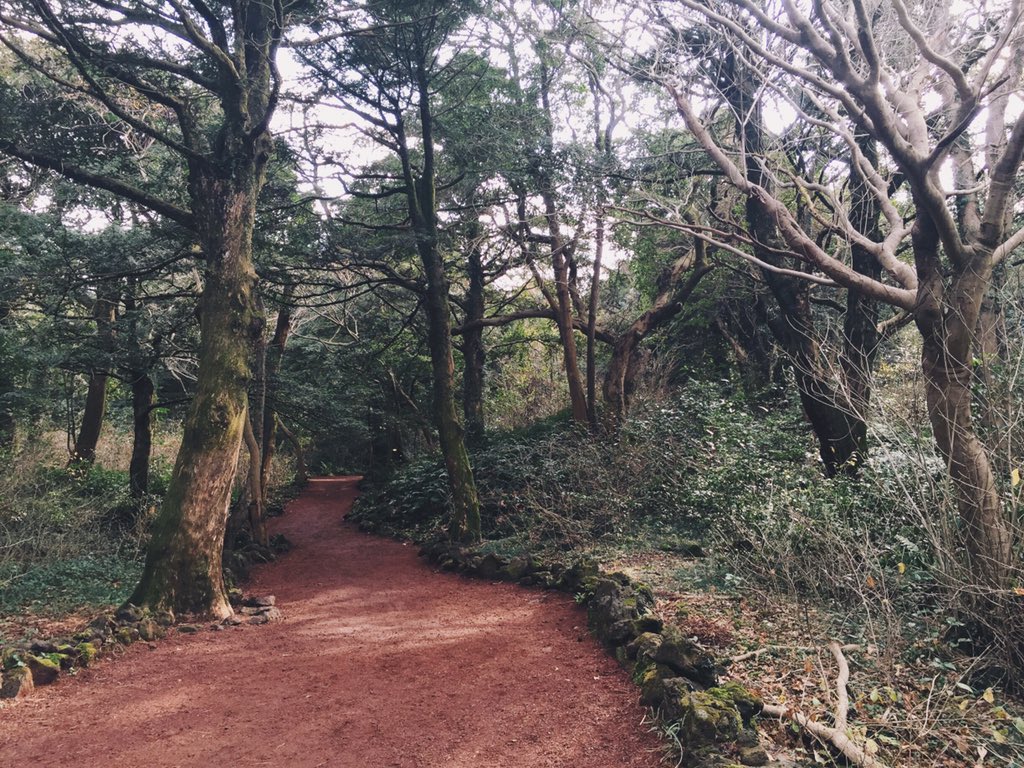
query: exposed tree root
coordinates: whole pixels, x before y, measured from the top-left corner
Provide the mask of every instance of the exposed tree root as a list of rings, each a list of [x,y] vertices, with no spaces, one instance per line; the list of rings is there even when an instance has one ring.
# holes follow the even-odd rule
[[[876,759],[850,738],[846,732],[849,701],[847,687],[850,674],[849,666],[843,652],[845,650],[854,650],[858,646],[841,646],[835,641],[828,645],[839,668],[836,684],[837,703],[834,712],[834,726],[830,727],[814,721],[808,716],[785,706],[775,705],[765,705],[762,710],[762,716],[789,720],[795,723],[812,736],[824,744],[833,747],[851,763],[862,768],[888,768],[885,764]]]

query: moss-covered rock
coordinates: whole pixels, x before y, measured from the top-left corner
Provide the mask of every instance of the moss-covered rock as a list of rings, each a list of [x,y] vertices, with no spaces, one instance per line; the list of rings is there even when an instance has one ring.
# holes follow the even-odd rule
[[[753,725],[753,720],[762,710],[764,705],[762,699],[750,691],[737,681],[728,681],[718,686],[716,690],[722,695],[730,697],[741,716],[745,726],[750,729]]]
[[[501,574],[503,577],[511,581],[520,581],[530,573],[532,569],[530,561],[527,558],[517,557],[511,559],[503,568]]]
[[[59,676],[61,669],[58,661],[48,656],[40,656],[28,654],[25,659],[27,666],[31,673],[33,684],[37,686],[49,685],[55,682]]]
[[[671,626],[665,628],[662,634],[662,641],[652,658],[656,662],[664,664],[672,669],[680,676],[687,677],[705,688],[716,687],[718,680],[718,668],[713,658],[702,649],[692,640],[684,636],[678,628]]]
[[[482,557],[479,564],[476,569],[476,573],[482,578],[491,580],[497,579],[502,575],[502,571],[507,565],[503,559],[494,553],[488,553]]]
[[[571,594],[582,594],[587,597],[592,594],[600,578],[600,572],[598,564],[594,559],[584,557],[578,560],[568,567],[553,568],[552,572],[556,575],[556,588]]]
[[[61,668],[65,670],[77,665],[78,653],[75,647],[69,644],[61,644],[56,647],[56,651]]]
[[[630,642],[627,648],[630,657],[637,660],[638,666],[645,663],[653,660],[655,655],[662,643],[662,636],[656,632],[642,632]]]
[[[144,610],[140,607],[127,602],[115,611],[114,617],[118,622],[125,623],[134,623],[142,620],[146,614]]]
[[[148,618],[143,618],[136,626],[140,639],[147,641],[152,641],[164,635],[164,629],[154,619]]]
[[[635,638],[637,633],[636,620],[649,613],[653,607],[653,597],[649,592],[634,586],[629,579],[621,574],[613,574],[598,579],[591,598],[588,602],[588,621],[591,629],[599,640],[611,650],[626,645]]]
[[[674,672],[666,666],[647,661],[643,663],[638,663],[634,671],[633,679],[641,690],[641,703],[664,712],[666,701],[678,701],[681,695],[689,691],[689,688],[683,689],[676,684],[683,679],[673,677]]]
[[[124,646],[130,645],[134,642],[139,639],[140,635],[137,628],[129,626],[125,626],[117,629],[113,636],[116,642]]]
[[[5,648],[0,654],[0,669],[5,671],[19,668],[24,666],[24,652],[16,648]]]
[[[770,759],[766,750],[758,744],[758,745],[742,747],[738,750],[738,755],[739,761],[742,766],[753,766],[755,767],[767,765]]]
[[[729,692],[714,688],[703,691],[695,691],[680,697],[679,706],[681,712],[679,738],[687,749],[698,749],[705,746],[736,741],[743,728],[742,719]]]
[[[96,646],[90,642],[84,642],[76,645],[77,657],[77,665],[84,667],[89,667],[97,657],[99,652]]]

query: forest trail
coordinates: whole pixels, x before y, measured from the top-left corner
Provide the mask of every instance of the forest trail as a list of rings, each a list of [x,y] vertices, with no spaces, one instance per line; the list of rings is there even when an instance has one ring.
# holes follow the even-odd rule
[[[652,768],[660,764],[659,740],[645,730],[636,690],[620,667],[588,637],[585,615],[568,596],[476,581],[434,571],[409,545],[365,535],[341,520],[356,496],[356,478],[315,479],[272,528],[292,540],[293,550],[276,563],[256,569],[248,593],[276,595],[285,620],[272,624],[174,635],[151,646],[137,642],[120,659],[99,664],[0,713],[0,765],[72,768],[123,766],[279,766],[289,768]]]

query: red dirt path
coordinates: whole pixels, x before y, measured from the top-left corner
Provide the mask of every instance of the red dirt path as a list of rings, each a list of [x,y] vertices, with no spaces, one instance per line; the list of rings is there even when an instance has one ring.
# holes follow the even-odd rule
[[[355,496],[354,478],[314,480],[275,525],[295,546],[280,562],[258,569],[248,590],[256,594],[274,593],[285,616],[283,623],[174,635],[150,647],[136,643],[120,660],[105,662],[0,712],[0,766],[80,768],[122,766],[281,766],[300,768],[653,768],[659,764],[659,742],[641,726],[635,690],[619,667],[587,636],[585,615],[565,596],[476,581],[433,571],[408,545],[364,535],[340,521]]]

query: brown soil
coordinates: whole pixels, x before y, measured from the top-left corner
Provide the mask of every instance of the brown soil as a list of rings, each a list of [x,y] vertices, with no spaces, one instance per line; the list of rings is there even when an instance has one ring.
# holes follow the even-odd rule
[[[279,563],[258,569],[248,591],[275,594],[286,618],[281,623],[175,635],[158,643],[133,645],[120,660],[99,665],[0,712],[0,765],[44,767],[135,766],[255,766],[383,768],[472,767],[652,768],[660,764],[660,743],[641,723],[644,713],[625,674],[587,635],[585,614],[566,596],[471,580],[433,571],[408,545],[366,536],[340,521],[355,496],[354,478],[314,480],[275,525],[295,546]]]

